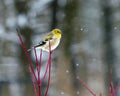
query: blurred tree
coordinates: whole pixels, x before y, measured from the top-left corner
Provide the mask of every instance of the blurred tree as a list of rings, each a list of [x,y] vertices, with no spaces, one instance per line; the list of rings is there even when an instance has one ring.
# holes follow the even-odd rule
[[[22,84],[16,83],[19,82],[20,77],[22,77],[21,72],[21,67],[19,65],[19,53],[18,49],[19,50],[18,44],[17,40],[18,41],[17,35],[15,31],[16,23],[15,14],[14,1],[12,0],[7,1],[5,0],[0,0],[1,3],[0,6],[1,13],[0,14],[1,15],[0,18],[0,36],[1,44],[0,42],[1,50],[0,59],[1,57],[0,64],[0,72],[1,70],[0,74],[1,88],[0,96],[14,96],[12,95],[20,96],[24,94],[24,85]]]
[[[56,15],[57,17],[57,13],[58,9],[57,11],[58,7],[58,3],[57,5],[58,0],[53,0],[52,5],[51,3],[52,16],[51,15],[52,19],[51,22],[52,20],[51,25],[51,30],[57,27],[58,23],[57,25],[57,20]]]
[[[105,62],[106,66],[105,64],[106,68],[106,79],[105,83],[106,83],[107,94],[109,94],[109,83],[110,85],[109,78],[110,78],[109,75],[111,71],[112,70],[113,70],[114,61],[115,53],[114,55],[113,42],[113,38],[112,23],[112,18],[111,20],[112,16],[111,18],[112,14],[112,6],[110,6],[110,2],[107,0],[103,3],[101,4],[103,4],[102,8],[103,8],[104,15],[103,19],[104,17],[104,42],[105,50],[104,48],[105,56],[104,58]]]
[[[27,13],[29,10],[28,5],[28,1],[26,0],[15,0],[15,8],[17,12],[17,15],[18,17],[24,15],[26,18],[27,20]],[[18,23],[18,28],[20,28],[20,31],[25,39],[25,43],[28,49],[29,47],[30,49],[31,41],[31,36],[33,31],[32,30],[29,26],[25,25],[21,28],[21,27]],[[22,73],[24,74],[28,71],[25,70],[28,69],[28,64],[26,63],[28,63],[24,53],[22,48],[21,51],[21,55],[20,56],[21,60],[21,64],[23,64],[22,67],[24,72]],[[26,76],[27,76],[29,75],[24,75]]]
[[[27,48],[30,48],[31,42],[31,36],[33,32],[34,31],[30,28],[31,27],[27,25],[29,24],[20,23],[22,24],[19,23],[20,22],[25,22],[23,21],[22,20],[24,17],[27,21],[28,20],[28,16],[27,15],[29,11],[28,5],[29,1],[27,0],[15,0],[15,4],[14,2],[16,11],[17,15],[16,13],[17,16],[20,20],[21,21],[18,21],[18,27],[21,33],[24,38],[25,41],[24,41],[26,45]],[[24,52],[21,46],[20,58],[22,71],[23,76],[22,79],[26,80],[30,80],[25,78],[29,77],[27,76],[31,76],[29,74],[28,63],[27,65],[28,62]],[[25,85],[25,90],[24,88],[25,94],[29,95],[28,94],[30,95],[28,96],[33,96],[33,90],[32,92],[28,92],[30,91],[32,87],[28,87],[33,85],[30,83]]]
[[[120,23],[119,24],[120,20],[119,16],[120,12],[120,9],[119,11],[120,4],[119,0],[114,1],[112,0],[105,0],[105,2],[101,4],[103,4],[104,15],[105,21],[105,33],[104,37],[105,45],[106,63],[108,65],[107,68],[108,68],[107,71],[108,69],[107,75],[107,77],[112,69],[113,78],[114,86],[117,86],[119,82],[120,75],[119,74],[120,70],[119,72],[120,64],[120,57],[119,59],[120,55],[119,53],[120,51],[120,44],[117,42],[120,42],[119,37],[120,39],[120,31],[119,33],[120,27],[119,29]],[[120,93],[119,91],[118,96]]]
[[[65,15],[65,17],[62,23],[63,23],[63,34],[62,41],[60,45],[61,45],[61,49],[59,53],[59,58],[57,58],[57,63],[58,63],[56,71],[56,80],[57,78],[55,86],[57,87],[57,96],[61,96],[63,94],[66,96],[76,96],[76,89],[77,91],[75,83],[76,79],[75,71],[73,67],[74,65],[72,61],[72,56],[73,58],[72,51],[74,52],[74,50],[71,50],[71,47],[73,43],[73,39],[75,35],[74,36],[75,28],[76,28],[75,25],[76,23],[74,21],[78,13],[78,2],[79,4],[78,0],[70,0],[72,1],[67,1],[65,6],[60,9],[63,9],[63,11]],[[60,13],[58,14],[61,16]],[[61,19],[63,17],[59,18]],[[58,2],[60,2],[59,0]],[[60,8],[60,5],[59,6]]]
[[[81,21],[82,35],[83,37],[80,44],[81,48],[80,46],[82,55],[81,53],[80,66],[81,67],[82,67],[86,70],[85,73],[83,73],[82,72],[83,69],[80,71],[80,78],[82,73],[82,75],[82,77],[81,79],[85,81],[87,84],[97,95],[101,93],[104,95],[106,95],[105,86],[104,79],[105,81],[105,67],[103,59],[104,46],[103,45],[103,29],[102,22],[103,22],[101,6],[101,1],[99,0],[81,0],[81,9],[80,16],[81,18],[80,23]],[[80,92],[81,96],[87,96],[91,94],[85,89],[81,88],[84,90],[80,90]],[[83,66],[83,65],[87,65],[85,66],[83,67]]]
[[[112,43],[113,41],[112,45],[113,43],[114,53],[114,59],[113,57],[114,61],[114,64],[112,70],[113,68],[113,76],[114,84],[115,86],[119,84],[117,83],[120,83],[120,73],[119,75],[120,71],[120,42],[119,44],[120,40],[120,16],[119,18],[120,14],[120,9],[119,11],[120,5],[120,1],[119,0],[113,1],[111,0],[112,12],[113,12],[112,17],[113,22],[111,23],[113,23],[112,27],[113,35],[113,39]],[[119,89],[118,96],[120,95],[120,91]]]

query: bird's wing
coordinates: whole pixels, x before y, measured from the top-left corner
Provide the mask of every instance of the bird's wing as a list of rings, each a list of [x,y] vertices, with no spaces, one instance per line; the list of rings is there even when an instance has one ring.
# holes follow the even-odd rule
[[[45,38],[44,40],[47,41],[51,40],[53,38],[53,34],[52,33],[48,33]]]
[[[35,46],[35,48],[38,47],[42,46],[46,44],[46,41],[41,41],[40,43],[29,49],[26,51],[31,51],[31,48],[32,50]]]
[[[42,41],[37,45],[34,47],[39,47],[45,45],[46,43],[46,41]]]
[[[52,32],[50,33],[48,33],[44,39],[45,40],[40,41],[39,44],[38,44],[31,48],[33,48],[36,47],[34,48],[39,47],[45,45],[47,42],[48,41],[53,39],[53,35]],[[29,52],[31,49],[28,49]]]
[[[51,33],[47,34],[45,38],[43,39],[45,40],[40,41],[38,45],[34,46],[36,47],[39,47],[45,45],[47,42],[48,41],[52,39],[53,35],[54,34]]]

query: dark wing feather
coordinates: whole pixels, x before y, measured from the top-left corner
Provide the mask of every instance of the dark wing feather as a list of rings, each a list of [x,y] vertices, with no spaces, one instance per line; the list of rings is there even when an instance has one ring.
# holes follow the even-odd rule
[[[47,43],[44,41],[42,41],[37,45],[34,47],[39,47],[45,45]]]
[[[43,41],[42,41],[37,45],[34,47],[39,47],[45,45],[47,41],[48,41],[52,39],[53,35],[54,34],[51,33],[47,34],[47,35]]]
[[[47,43],[45,41],[41,41],[41,42],[30,49],[26,50],[28,51],[32,51],[30,50],[35,47],[35,48],[38,47],[45,45]]]

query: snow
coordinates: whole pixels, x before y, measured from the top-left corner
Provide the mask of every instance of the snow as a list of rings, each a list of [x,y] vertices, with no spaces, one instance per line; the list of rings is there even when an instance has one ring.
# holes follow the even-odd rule
[[[80,65],[77,63],[76,66],[77,67]]]
[[[78,91],[75,93],[78,95],[81,93]]]
[[[114,27],[114,30],[119,29],[116,27]]]
[[[69,73],[69,70],[66,70],[66,73]]]
[[[79,30],[83,31],[83,28],[82,28]]]
[[[8,26],[10,28],[15,28],[16,26],[16,18],[12,16],[10,18],[9,16],[6,20],[6,26]]]
[[[46,5],[52,1],[54,0],[38,0],[37,2],[31,1],[30,7],[32,3],[31,11],[37,13],[42,11],[48,6]]]
[[[14,0],[3,0],[6,6],[7,6],[14,3]]]
[[[17,20],[18,25],[21,27],[26,27],[24,26],[28,25],[28,20],[26,15],[24,14],[20,14],[22,15],[18,15]]]
[[[0,74],[0,79],[1,81],[5,81],[10,80],[10,81],[14,80],[18,78],[18,77],[17,73],[18,75],[20,71],[20,66],[18,64],[10,62],[11,63],[7,62],[3,64],[0,64],[0,71],[1,69]],[[10,61],[10,60],[9,59],[9,61]]]
[[[66,94],[62,91],[59,93],[62,95]]]
[[[2,31],[6,31],[2,29],[1,31],[0,29],[0,37],[2,40],[6,40],[11,41],[17,43],[19,42],[19,40],[16,32],[12,33],[14,32],[3,32],[2,34]]]
[[[58,0],[58,4],[60,7],[64,7],[67,3],[67,0]]]
[[[5,31],[4,26],[0,24],[0,36],[2,36],[2,35]]]

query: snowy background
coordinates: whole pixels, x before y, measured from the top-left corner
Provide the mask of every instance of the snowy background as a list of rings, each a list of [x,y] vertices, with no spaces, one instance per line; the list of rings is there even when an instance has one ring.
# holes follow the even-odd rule
[[[0,54],[0,96],[33,96],[33,89],[30,77],[28,68],[27,59],[22,49],[16,32],[16,28],[20,28],[23,37],[28,50],[33,44],[37,44],[41,40],[43,36],[54,28],[58,28],[62,30],[62,38],[61,42],[59,46],[53,53],[52,69],[51,78],[51,84],[49,92],[49,96],[92,96],[79,82],[76,78],[78,76],[97,94],[103,93],[103,96],[108,96],[109,86],[109,74],[111,69],[113,76],[113,80],[115,87],[120,81],[120,21],[120,0],[59,0],[0,0],[0,49],[1,47]],[[44,73],[44,70],[47,58],[48,53],[44,52],[43,57],[43,64],[42,69]],[[30,54],[32,61],[36,62],[32,51]],[[120,96],[120,92],[118,92],[118,96]],[[43,93],[44,91],[44,86],[43,85]],[[37,50],[38,53],[41,50]],[[44,81],[44,85],[47,83]]]

